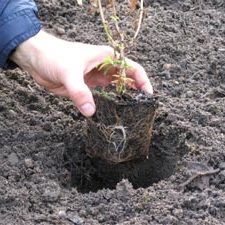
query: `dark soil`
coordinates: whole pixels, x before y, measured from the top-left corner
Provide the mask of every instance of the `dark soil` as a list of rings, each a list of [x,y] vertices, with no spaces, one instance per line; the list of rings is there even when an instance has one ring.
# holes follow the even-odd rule
[[[225,4],[223,0],[169,0],[146,0],[145,22],[134,50],[130,57],[142,64],[148,73],[160,102],[160,105],[154,126],[151,148],[149,158],[143,161],[133,161],[128,164],[110,165],[104,161],[92,159],[87,156],[84,149],[84,131],[86,122],[74,108],[71,101],[53,96],[35,84],[29,75],[19,70],[5,71],[0,72],[0,225],[9,225],[94,224],[117,225],[144,224],[209,224],[218,225],[225,224],[225,137]],[[48,1],[39,0],[40,17],[46,30],[66,39],[102,45],[106,42],[98,13],[91,13],[90,6],[78,7],[73,0]]]

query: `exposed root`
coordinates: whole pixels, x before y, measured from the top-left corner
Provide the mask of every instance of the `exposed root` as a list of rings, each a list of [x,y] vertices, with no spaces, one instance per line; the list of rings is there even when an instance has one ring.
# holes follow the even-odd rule
[[[115,148],[115,152],[120,153],[122,153],[124,150],[126,145],[127,139],[125,127],[121,126],[109,126],[109,127],[112,131],[111,135],[110,136],[109,144],[113,144],[113,145]]]
[[[120,125],[114,125],[106,126],[102,124],[99,128],[104,136],[106,141],[107,141],[108,145],[108,150],[111,151],[113,145],[114,147],[114,152],[117,153],[122,153],[124,150],[126,145],[127,139],[126,131],[124,126]]]

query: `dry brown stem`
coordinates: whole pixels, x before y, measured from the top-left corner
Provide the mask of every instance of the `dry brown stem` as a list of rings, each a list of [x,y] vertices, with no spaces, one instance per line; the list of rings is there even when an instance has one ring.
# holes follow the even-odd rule
[[[113,60],[118,69],[118,73],[113,75],[116,77],[116,82],[114,82],[116,85],[116,91],[120,94],[124,94],[126,90],[127,84],[128,86],[130,82],[130,78],[129,80],[126,75],[126,71],[129,65],[127,64],[125,55],[125,51],[126,49],[130,49],[133,45],[135,39],[136,39],[141,27],[142,22],[143,18],[143,0],[141,0],[141,3],[138,21],[136,30],[135,31],[134,35],[130,40],[125,37],[125,32],[122,27],[121,27],[119,22],[119,18],[117,14],[116,0],[111,0],[112,6],[112,14],[111,18],[115,27],[115,31],[117,32],[116,38],[113,34],[112,28],[108,25],[110,24],[105,17],[101,2],[101,0],[98,0],[98,4],[101,18],[105,33],[106,33],[108,40],[110,44],[113,48],[115,53],[115,57]]]
[[[216,170],[211,170],[204,172],[200,172],[196,174],[191,177],[186,181],[178,186],[180,187],[178,188],[183,188],[190,184],[192,182],[196,179],[200,177],[206,176],[213,175],[220,172],[220,169],[214,169]]]
[[[140,11],[139,15],[138,24],[136,30],[136,31],[132,40],[132,44],[136,38],[137,38],[138,34],[140,31],[141,25],[143,20],[144,10],[143,0],[141,0],[140,7]]]

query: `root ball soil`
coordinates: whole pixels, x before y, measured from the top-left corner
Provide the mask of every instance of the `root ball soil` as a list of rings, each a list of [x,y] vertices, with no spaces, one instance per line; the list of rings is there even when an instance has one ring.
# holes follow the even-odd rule
[[[95,115],[91,118],[87,118],[86,147],[86,151],[90,157],[100,158],[110,163],[117,163],[126,162],[134,159],[143,158],[147,158],[149,154],[152,132],[157,106],[157,100],[152,96],[140,91],[129,89],[122,95],[118,95],[115,89],[110,90],[95,90],[94,97],[97,109]]]
[[[156,94],[159,98],[159,106],[154,125],[151,148],[148,159],[113,165],[108,164],[103,160],[89,158],[85,151],[85,121],[69,100],[53,96],[37,85],[28,74],[18,69],[0,72],[0,225],[65,225],[75,224],[94,225],[103,224],[107,225],[154,224],[197,224],[207,224],[218,225],[225,224],[225,137],[225,3],[221,0],[182,1],[176,0],[145,0],[145,20],[137,43],[129,57],[143,65],[152,82]],[[36,0],[44,29],[64,39],[95,44],[106,44],[99,14],[92,10],[91,6],[85,3],[83,7],[78,6],[74,0]]]

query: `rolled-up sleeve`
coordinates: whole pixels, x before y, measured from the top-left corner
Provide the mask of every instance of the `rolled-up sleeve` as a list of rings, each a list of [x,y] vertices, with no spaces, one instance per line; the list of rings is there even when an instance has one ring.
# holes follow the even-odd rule
[[[23,42],[36,34],[40,31],[41,27],[40,21],[37,16],[37,8],[35,2],[31,0],[0,0],[0,68],[7,68],[8,64],[8,58],[11,53],[17,46]]]

